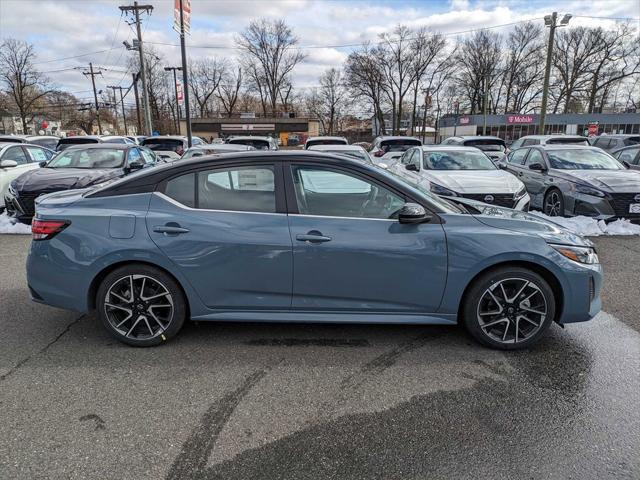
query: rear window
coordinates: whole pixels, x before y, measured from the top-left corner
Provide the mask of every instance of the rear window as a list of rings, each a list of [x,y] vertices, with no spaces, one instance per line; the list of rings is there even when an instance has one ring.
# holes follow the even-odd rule
[[[391,140],[383,140],[380,144],[380,148],[386,152],[403,152],[413,147],[422,145],[421,140],[413,139],[395,139]]]
[[[60,140],[57,145],[57,149],[61,151],[73,145],[86,144],[95,144],[100,142],[96,139],[92,138],[74,137],[69,138],[65,138]]]
[[[632,137],[629,137],[625,138],[624,143],[626,145],[633,145],[640,144],[640,136],[636,136]]]
[[[486,151],[495,151],[504,152],[506,148],[505,142],[499,139],[478,139],[474,140],[468,140],[464,142],[465,146],[475,147],[481,150]]]
[[[229,144],[242,145],[247,145],[259,150],[268,150],[270,147],[270,142],[266,140],[256,139],[232,139],[228,141]]]
[[[550,144],[569,144],[584,145],[588,146],[589,144],[588,139],[584,138],[575,138],[568,137],[566,138],[560,137],[550,139],[545,143]]]
[[[346,145],[348,144],[346,140],[334,139],[317,139],[313,140],[307,141],[306,146],[307,149],[313,146],[318,145]]]
[[[184,147],[182,141],[178,139],[146,139],[142,141],[142,145],[154,151],[171,151],[181,155]]]

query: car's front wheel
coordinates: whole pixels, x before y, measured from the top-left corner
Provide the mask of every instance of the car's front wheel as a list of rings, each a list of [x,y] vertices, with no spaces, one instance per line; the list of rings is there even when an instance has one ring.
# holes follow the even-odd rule
[[[118,268],[106,275],[98,289],[96,301],[98,315],[109,332],[120,341],[135,346],[155,346],[175,336],[184,324],[186,313],[186,303],[181,288],[173,278],[157,268],[142,264],[133,264]]]
[[[466,328],[475,339],[483,344],[494,348],[508,350],[525,348],[537,342],[554,319],[556,306],[556,301],[553,291],[546,280],[538,274],[528,269],[517,267],[503,267],[488,272],[479,277],[470,288],[465,296],[462,312],[462,319]]]
[[[557,189],[553,188],[547,192],[544,198],[544,213],[549,216],[564,216],[564,199],[562,193]]]

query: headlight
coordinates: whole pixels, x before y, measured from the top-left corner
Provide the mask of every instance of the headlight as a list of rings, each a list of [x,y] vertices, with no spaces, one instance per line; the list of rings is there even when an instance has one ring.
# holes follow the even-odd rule
[[[16,197],[18,196],[15,187],[11,183],[8,188],[8,193],[13,196]]]
[[[434,183],[430,183],[430,191],[435,194],[437,195],[450,196],[458,196],[458,194],[452,190],[449,189]]]
[[[525,196],[526,192],[526,189],[523,185],[514,195],[514,200],[518,200]]]
[[[605,193],[595,188],[585,185],[578,184],[575,188],[578,193],[579,193],[600,197],[605,197]]]
[[[594,249],[590,247],[582,247],[550,244],[551,247],[567,258],[576,262],[586,264],[599,264],[599,259]]]

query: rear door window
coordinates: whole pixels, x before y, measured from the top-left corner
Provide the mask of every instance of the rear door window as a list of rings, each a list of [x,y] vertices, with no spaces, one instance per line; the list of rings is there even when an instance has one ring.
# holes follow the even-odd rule
[[[2,160],[11,160],[16,161],[18,165],[22,165],[31,162],[30,158],[27,155],[21,146],[15,146],[8,148],[2,156]]]
[[[522,146],[526,146],[537,145],[541,142],[537,139],[526,139],[522,141]]]
[[[29,153],[34,162],[38,162],[47,161],[52,157],[52,153],[45,149],[33,146],[26,146],[25,148]]]
[[[529,150],[530,149],[522,148],[512,152],[508,157],[508,161],[509,163],[517,166],[523,164]]]

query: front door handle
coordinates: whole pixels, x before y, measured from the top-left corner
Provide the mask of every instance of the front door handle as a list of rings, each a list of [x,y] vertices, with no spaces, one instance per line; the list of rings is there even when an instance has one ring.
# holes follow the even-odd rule
[[[153,231],[157,233],[162,233],[166,235],[175,235],[183,233],[188,233],[189,231],[188,229],[181,227],[177,224],[167,224],[162,226],[154,226]]]
[[[321,243],[331,241],[331,237],[325,236],[319,232],[314,230],[304,234],[300,234],[296,235],[296,240],[308,242],[313,243]]]

